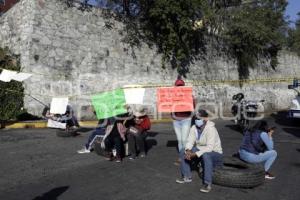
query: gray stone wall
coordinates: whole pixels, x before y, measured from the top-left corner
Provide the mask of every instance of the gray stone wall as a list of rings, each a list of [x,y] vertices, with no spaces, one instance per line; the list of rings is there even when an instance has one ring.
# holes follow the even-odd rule
[[[131,47],[122,41],[125,33],[123,24],[112,19],[104,18],[101,9],[93,9],[89,12],[81,11],[76,8],[68,8],[57,0],[48,1],[44,0],[23,0],[0,18],[0,47],[9,47],[11,51],[21,56],[22,71],[34,73],[32,77],[24,82],[26,92],[45,103],[49,103],[52,97],[61,96],[69,96],[71,103],[77,112],[78,118],[89,119],[93,117],[88,107],[91,103],[89,95],[131,84],[145,84],[150,83],[173,84],[178,73],[169,66],[163,70],[161,66],[161,56],[157,52],[155,48],[151,48],[144,44],[140,47]],[[224,110],[228,111],[232,95],[238,92],[244,92],[247,98],[256,100],[261,99],[267,99],[266,110],[287,108],[295,94],[287,89],[287,84],[265,84],[245,85],[241,88],[237,85],[209,85],[194,86],[194,94],[198,102],[217,102],[224,106]],[[238,80],[237,66],[235,62],[220,56],[211,50],[205,60],[195,62],[190,68],[190,72],[187,76],[187,81],[200,80]],[[276,71],[270,69],[264,64],[250,72],[250,78],[291,77],[300,74],[300,59],[296,56],[286,52],[282,52],[279,58],[280,63]],[[40,115],[43,106],[29,96],[25,96],[25,106],[31,114]],[[155,88],[148,88],[146,92],[146,104],[152,108],[152,112],[155,112]]]

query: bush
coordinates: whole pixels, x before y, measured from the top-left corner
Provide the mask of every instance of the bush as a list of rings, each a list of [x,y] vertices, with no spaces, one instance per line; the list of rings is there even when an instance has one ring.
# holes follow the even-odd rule
[[[24,87],[23,87],[21,82],[18,82],[13,80],[9,82],[6,82],[0,81],[0,100],[1,98],[0,107],[0,118],[1,128],[4,128],[7,121],[16,119],[16,117],[21,111],[23,107]],[[1,49],[0,47],[0,71],[2,72],[3,69],[18,71],[20,71],[20,66],[19,57],[11,54],[7,49]]]

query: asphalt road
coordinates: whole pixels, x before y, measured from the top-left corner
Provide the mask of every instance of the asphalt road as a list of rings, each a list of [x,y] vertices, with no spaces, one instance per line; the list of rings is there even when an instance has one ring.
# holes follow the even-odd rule
[[[49,129],[13,129],[0,131],[0,200],[16,199],[25,200],[56,200],[111,200],[130,199],[135,200],[170,199],[174,200],[189,199],[212,199],[216,200],[235,199],[298,200],[300,196],[300,123],[288,124],[282,119],[267,118],[267,120],[278,127],[277,131],[274,136],[275,146],[279,156],[271,170],[276,175],[276,179],[267,181],[262,185],[253,189],[237,189],[213,185],[213,190],[207,194],[200,193],[201,181],[194,171],[193,183],[184,185],[176,184],[175,180],[179,175],[179,168],[172,163],[177,159],[176,144],[176,138],[170,123],[153,124],[152,133],[147,139],[149,150],[148,157],[131,161],[126,159],[121,163],[109,162],[94,153],[86,154],[77,154],[77,150],[81,148],[92,129],[85,129],[80,136],[69,138],[56,137],[55,130]],[[215,120],[222,142],[224,154],[230,156],[238,149],[242,136],[230,121]]]

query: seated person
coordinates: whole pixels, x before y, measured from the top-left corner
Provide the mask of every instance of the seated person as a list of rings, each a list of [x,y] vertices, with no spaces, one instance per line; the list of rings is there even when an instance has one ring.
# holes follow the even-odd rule
[[[45,118],[49,120],[49,119],[52,120],[63,123],[66,123],[66,127],[68,128],[79,127],[79,124],[74,111],[70,105],[67,105],[66,111],[65,114],[56,114],[50,113],[50,107],[48,106],[45,107],[42,114]]]
[[[134,114],[134,125],[130,126],[127,132],[128,145],[130,157],[128,158],[132,160],[135,159],[137,154],[136,147],[137,146],[140,152],[140,157],[145,157],[146,153],[145,149],[145,145],[146,131],[150,129],[151,127],[151,123],[149,117],[148,117],[146,112],[146,108],[140,108],[137,113],[136,111]]]
[[[252,163],[264,163],[265,174],[265,178],[268,179],[273,179],[276,177],[269,173],[270,168],[275,160],[277,156],[277,152],[273,149],[274,147],[272,136],[274,132],[275,127],[269,129],[266,121],[262,120],[263,121],[258,121],[252,128],[245,132],[240,149],[239,150],[239,155],[241,159],[247,162]]]
[[[117,150],[116,151],[116,162],[121,162],[124,154],[124,143],[126,139],[125,135],[127,130],[125,126],[125,125],[132,117],[130,111],[130,107],[126,106],[128,112],[108,119],[108,125],[107,125],[104,137],[101,143],[102,148],[104,148],[107,153],[107,159],[111,161],[113,160],[114,156],[112,152],[113,149]]]
[[[104,137],[106,128],[108,123],[108,120],[106,119],[100,119],[96,128],[89,137],[88,140],[83,149],[76,151],[81,154],[86,153],[90,153],[92,149],[92,146],[94,142],[97,137]]]
[[[178,183],[188,183],[192,182],[191,166],[189,165],[194,161],[195,163],[200,162],[203,167],[203,180],[204,184],[200,191],[205,193],[210,192],[211,188],[213,172],[214,168],[218,166],[222,166],[223,162],[222,155],[223,154],[221,144],[220,138],[214,123],[208,119],[208,113],[204,110],[197,110],[195,124],[191,127],[190,131],[185,148],[180,151],[180,156],[181,160],[180,167],[182,178],[175,181]]]

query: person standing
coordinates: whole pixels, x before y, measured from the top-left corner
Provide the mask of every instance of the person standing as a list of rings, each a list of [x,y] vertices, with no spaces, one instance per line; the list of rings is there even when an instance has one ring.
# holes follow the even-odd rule
[[[189,132],[191,126],[192,116],[192,112],[188,111],[189,112],[175,112],[171,113],[173,121],[173,126],[176,136],[178,144],[178,152],[185,148],[186,143]],[[178,87],[185,86],[185,83],[180,75],[178,75],[177,79],[175,82],[175,86]],[[174,164],[177,165],[179,165],[181,161],[181,160],[179,157],[178,160],[176,160]]]

